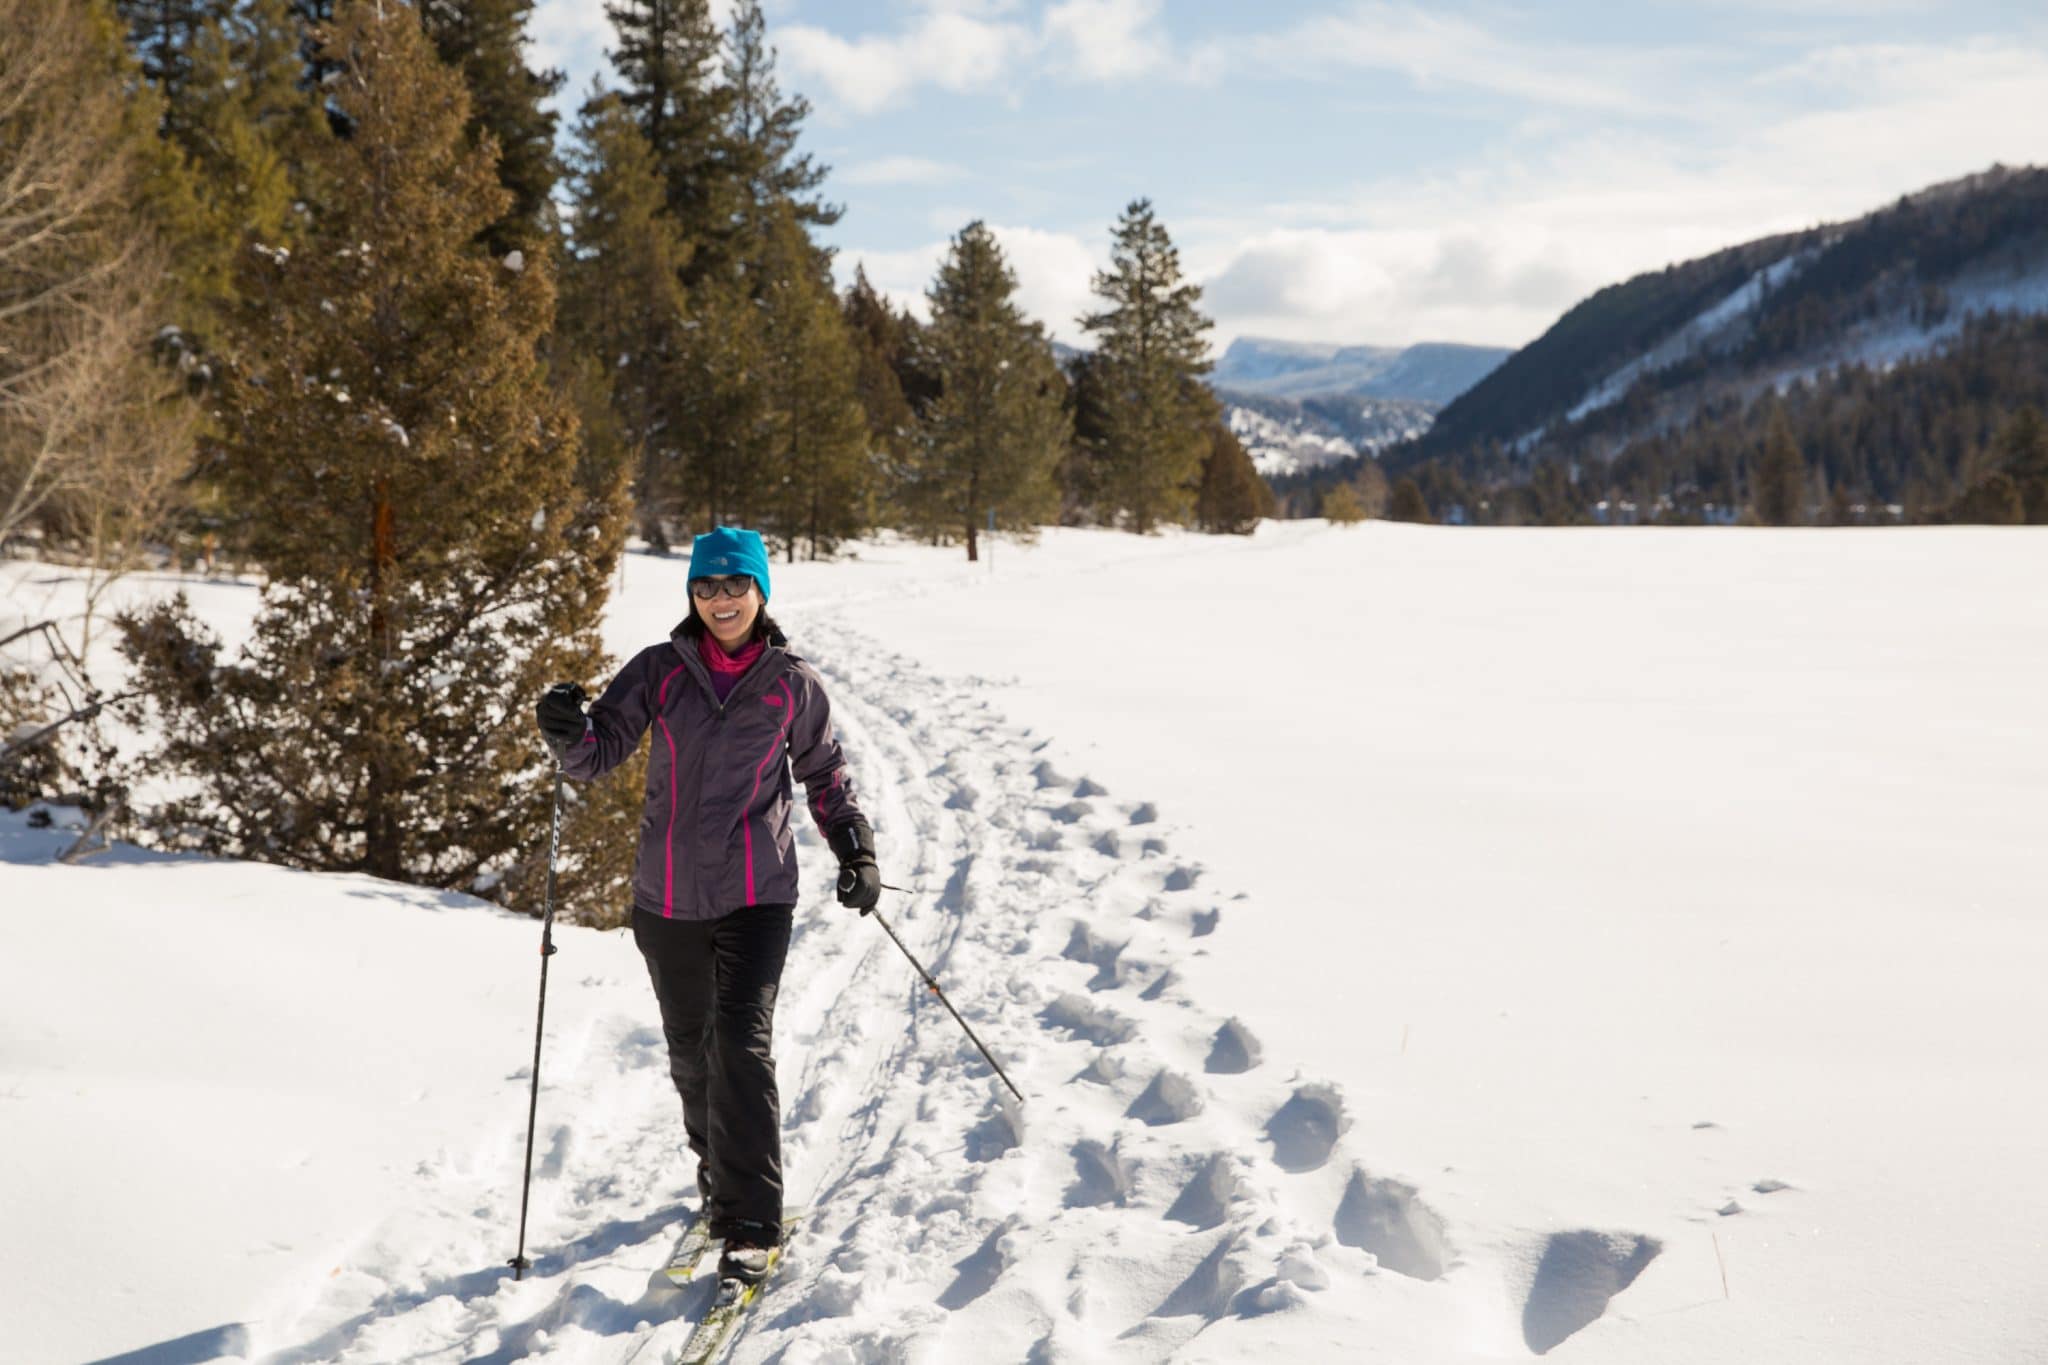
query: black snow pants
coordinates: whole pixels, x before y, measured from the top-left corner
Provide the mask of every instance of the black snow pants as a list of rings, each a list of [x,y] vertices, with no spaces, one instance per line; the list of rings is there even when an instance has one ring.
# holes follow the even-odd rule
[[[686,1140],[698,1163],[698,1184],[713,1235],[726,1237],[741,1231],[766,1244],[780,1239],[783,1191],[780,1154],[780,1107],[772,1050],[773,1011],[792,929],[792,906],[759,904],[710,921],[668,919],[636,908],[633,917],[634,940],[646,961],[660,1009],[674,1083],[681,1095]]]

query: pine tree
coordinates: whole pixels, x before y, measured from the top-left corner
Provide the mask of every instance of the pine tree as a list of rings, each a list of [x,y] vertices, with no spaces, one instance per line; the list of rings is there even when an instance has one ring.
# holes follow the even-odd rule
[[[420,0],[420,15],[442,61],[462,72],[471,100],[470,138],[475,142],[488,135],[497,141],[499,182],[514,194],[509,214],[488,226],[484,236],[493,254],[502,256],[517,248],[530,254],[549,232],[553,192],[559,173],[555,153],[556,116],[545,104],[560,88],[564,78],[559,71],[536,72],[525,63],[524,42],[534,0]]]
[[[143,78],[159,95],[160,131],[167,137],[181,137],[187,121],[187,94],[203,82],[195,82],[194,59],[203,31],[220,27],[232,7],[231,0],[115,0],[116,9],[124,22]]]
[[[1115,510],[1107,504],[1105,451],[1109,448],[1111,397],[1105,377],[1108,369],[1098,353],[1086,350],[1070,357],[1064,367],[1070,388],[1068,404],[1072,434],[1058,473],[1062,496],[1061,520],[1063,524],[1114,524]]]
[[[1366,519],[1367,514],[1355,485],[1351,483],[1340,483],[1326,490],[1321,497],[1321,515],[1334,525],[1350,525]]]
[[[1196,522],[1205,532],[1227,534],[1250,534],[1262,518],[1272,515],[1274,503],[1273,495],[1242,445],[1223,420],[1219,410],[1207,427],[1210,450],[1203,463],[1196,503]]]
[[[2035,525],[2048,524],[2048,425],[2039,408],[2030,404],[2022,407],[2001,427],[1993,443],[1993,450],[2004,474],[2010,479],[2021,502],[2024,522]]]
[[[634,756],[594,783],[567,785],[560,852],[555,869],[554,902],[565,919],[606,930],[630,924],[637,827],[643,813],[645,757],[653,738],[651,730]],[[610,368],[604,355],[566,341],[559,332],[550,349],[552,386],[562,395],[578,422],[580,452],[577,482],[582,489],[600,489],[620,471],[635,468],[635,453],[613,408]],[[510,906],[539,906],[550,874],[545,839],[535,842],[489,893]],[[611,521],[591,553],[617,564],[627,519],[621,515]]]
[[[295,89],[296,60],[289,51],[279,54],[279,38],[292,30],[278,0],[260,0],[245,11],[235,9],[203,26],[189,55],[191,76],[174,136],[193,174],[197,202],[193,238],[179,254],[200,312],[186,321],[200,331],[202,349],[234,307],[234,264],[250,240],[288,246],[298,227],[292,209],[297,194],[290,170],[290,159],[305,152],[312,137],[322,134],[311,99]]]
[[[736,267],[730,266],[700,276],[692,289],[690,315],[680,356],[667,377],[666,401],[673,416],[676,448],[688,455],[678,468],[681,503],[706,531],[716,524],[751,525],[757,523],[768,497],[767,479],[775,446],[775,419],[765,378],[768,363],[765,313],[754,297],[752,276]]]
[[[205,470],[249,517],[249,542],[270,575],[249,644],[232,664],[179,603],[128,621],[126,649],[163,722],[159,770],[195,776],[202,794],[169,804],[164,823],[208,848],[313,868],[358,870],[440,886],[479,887],[545,840],[544,761],[531,730],[531,703],[548,681],[598,674],[597,619],[618,547],[623,471],[581,461],[573,418],[549,386],[537,351],[553,320],[552,282],[545,255],[510,270],[476,242],[510,204],[488,152],[466,140],[467,100],[460,77],[439,64],[411,11],[372,0],[342,0],[325,50],[340,72],[329,93],[353,134],[330,142],[307,167],[318,207],[300,249],[251,249],[242,293],[252,313],[221,389],[222,428]]]
[[[800,94],[784,100],[774,77],[774,50],[766,43],[765,24],[759,0],[742,0],[729,29],[723,79],[731,100],[726,169],[742,190],[746,204],[758,214],[765,206],[783,204],[806,226],[830,226],[841,219],[843,208],[822,202],[815,194],[830,169],[795,151],[802,124],[811,112],[809,102]]]
[[[1943,519],[1954,523],[1993,525],[2023,525],[2026,520],[2026,507],[2020,489],[2011,477],[2001,470],[1993,470],[1973,484],[1947,511]]]
[[[664,520],[678,511],[683,494],[683,470],[672,382],[685,350],[686,296],[680,279],[691,252],[665,210],[664,185],[650,148],[621,96],[599,90],[582,106],[568,162],[574,233],[564,260],[560,331],[563,348],[601,358],[608,396],[625,447],[635,453],[635,500],[645,536],[656,545],[666,545]]]
[[[307,89],[303,59],[307,36],[290,0],[241,0],[225,23],[241,104],[269,142],[290,159],[306,153],[304,138],[310,133],[326,134],[327,130],[317,115],[317,102]]]
[[[1427,523],[1432,520],[1427,501],[1414,477],[1404,475],[1394,483],[1390,496],[1388,515],[1389,520],[1402,522]]]
[[[338,0],[288,0],[289,8],[300,34],[299,53],[302,64],[301,87],[315,94],[330,132],[343,135],[347,130],[347,117],[336,103],[325,95],[332,80],[341,72],[344,62],[330,44],[323,43],[321,36],[333,23]]]
[[[711,246],[724,244],[731,232],[737,192],[728,164],[727,131],[733,103],[732,90],[716,81],[721,43],[706,0],[607,0],[604,11],[619,35],[619,46],[609,54],[622,86],[622,99],[632,112],[653,152],[666,186],[668,208],[682,236],[694,249],[689,284],[716,265]]]
[[[978,220],[956,235],[928,293],[932,315],[927,339],[944,388],[926,418],[928,454],[920,474],[928,498],[951,513],[954,526],[964,533],[968,560],[978,559],[978,531],[991,513],[998,528],[1029,531],[1054,515],[1059,501],[1054,475],[1069,436],[1065,384],[1040,325],[1025,318],[1014,299],[1017,281],[992,233]]]
[[[1754,475],[1752,503],[1758,520],[1769,526],[1788,526],[1804,521],[1807,468],[1786,416],[1781,409],[1773,414],[1765,435],[1762,453]]]
[[[898,489],[908,483],[917,421],[899,377],[898,367],[907,339],[903,320],[872,285],[861,266],[856,266],[855,278],[843,299],[842,315],[854,355],[854,384],[866,422],[868,445],[887,496],[894,500]],[[904,509],[896,507],[891,520],[901,523]]]
[[[1564,461],[1553,458],[1542,461],[1533,472],[1527,491],[1534,504],[1536,521],[1543,526],[1570,526],[1580,519],[1579,500]]]
[[[807,542],[810,559],[865,529],[868,488],[865,421],[856,386],[856,362],[827,269],[792,208],[772,224],[761,271],[764,367],[761,376],[772,421],[773,442],[769,467],[767,525],[779,535],[792,562],[800,540]]]
[[[745,459],[731,438],[718,439],[712,464],[725,472],[719,481],[742,508],[757,508],[793,558],[798,540],[807,540],[813,557],[866,526],[868,482],[862,419],[854,389],[855,358],[830,284],[830,256],[807,235],[810,225],[835,222],[840,212],[813,197],[826,172],[795,148],[809,106],[801,97],[785,100],[777,86],[759,5],[742,0],[728,34],[721,92],[727,110],[707,180],[716,181],[712,198],[732,205],[728,224],[705,238],[699,282],[712,282],[730,305],[743,290],[752,310],[706,307],[701,329],[707,342],[724,335],[741,351],[759,351],[758,395],[708,395],[717,406],[755,418],[752,429],[766,436],[765,460]]]
[[[1209,369],[1205,334],[1213,323],[1199,312],[1200,288],[1182,280],[1177,252],[1147,199],[1131,203],[1116,226],[1111,270],[1094,275],[1093,290],[1109,306],[1080,320],[1095,337],[1104,370],[1106,432],[1102,452],[1105,495],[1136,532],[1145,533],[1161,522],[1185,521],[1208,442],[1204,438],[1205,413],[1199,377]]]
[[[312,100],[297,89],[299,28],[279,0],[116,0],[144,82],[153,96],[157,132],[162,142],[152,179],[150,215],[165,236],[177,288],[168,303],[169,350],[191,366],[200,366],[213,329],[231,302],[233,259],[248,233],[281,241],[293,192],[287,167],[298,144],[287,145],[288,119],[278,118],[278,83],[281,76],[298,112],[311,112]],[[271,31],[283,26],[289,66],[281,72],[273,62]]]

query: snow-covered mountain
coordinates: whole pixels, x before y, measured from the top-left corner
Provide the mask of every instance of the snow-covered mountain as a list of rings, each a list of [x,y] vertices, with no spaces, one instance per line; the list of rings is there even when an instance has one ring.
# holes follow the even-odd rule
[[[1538,458],[1547,444],[1574,451],[1587,423],[1598,424],[1594,447],[1612,452],[1641,436],[1674,429],[1712,405],[1745,400],[1852,365],[1882,371],[1944,350],[1975,317],[2048,314],[2048,170],[1997,168],[1932,187],[1856,220],[1753,241],[1604,288],[1574,307],[1546,332],[1444,407],[1428,435],[1391,457],[1401,466],[1436,456],[1457,461],[1500,444]]]
[[[1404,348],[1295,342],[1244,336],[1232,341],[1209,378],[1216,389],[1296,400],[1327,394],[1401,400],[1443,406],[1486,376],[1512,352],[1502,348],[1426,342]]]
[[[1327,463],[1377,451],[1426,432],[1436,409],[1432,403],[1329,394],[1299,401],[1219,388],[1216,395],[1223,403],[1228,426],[1248,452],[1260,473],[1269,479],[1298,473]]]
[[[1231,343],[1208,378],[1225,409],[1226,421],[1267,478],[1286,476],[1411,440],[1428,431],[1437,410],[1497,366],[1510,352],[1499,348],[1424,343],[1404,348],[1286,341],[1242,336]]]
[[[1992,262],[1981,262],[1946,281],[1937,301],[1901,299],[1750,377],[1748,388],[1779,387],[1849,364],[1884,369],[1934,352],[1959,335],[1970,319],[1990,313],[2033,315],[2048,313],[2048,249]],[[1636,383],[1688,364],[1698,365],[1735,353],[1754,333],[1768,298],[1814,265],[1824,249],[1819,245],[1797,249],[1758,270],[1724,298],[1703,310],[1650,348],[1593,384],[1563,417],[1573,422],[1621,400]],[[1525,446],[1541,438],[1546,428],[1538,426],[1520,439]]]

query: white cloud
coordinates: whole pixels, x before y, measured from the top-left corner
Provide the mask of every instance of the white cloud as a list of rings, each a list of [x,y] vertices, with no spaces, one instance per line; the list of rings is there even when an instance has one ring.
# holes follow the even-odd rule
[[[1589,110],[1644,110],[1664,106],[1671,98],[1670,69],[1683,55],[1631,46],[1532,41],[1514,38],[1436,8],[1373,0],[1348,6],[1342,13],[1318,16],[1273,33],[1203,43],[1190,61],[1205,73],[1241,70],[1268,76],[1329,76],[1349,70],[1398,74],[1420,89],[1475,89],[1550,105]]]
[[[932,185],[958,179],[965,173],[960,167],[922,157],[907,155],[891,155],[871,161],[855,163],[835,172],[835,178],[840,183],[853,186],[881,186]]]
[[[1037,46],[1032,31],[1017,24],[944,9],[928,11],[898,35],[848,39],[816,26],[799,24],[778,28],[773,36],[797,89],[824,87],[836,103],[856,113],[871,113],[896,103],[917,86],[929,84],[960,93],[998,87],[1011,70]]]
[[[602,0],[538,0],[528,20],[526,50],[529,61],[538,69],[558,69],[570,74],[563,91],[572,107],[587,93],[589,78],[603,65],[603,51],[615,38],[602,10]]]
[[[1107,264],[1107,252],[1097,253],[1075,235],[1028,227],[989,225],[1018,277],[1017,300],[1026,314],[1042,322],[1052,336],[1076,345],[1087,341],[1078,324],[1079,315],[1096,307],[1090,287],[1093,271]]]
[[[1170,58],[1170,43],[1159,22],[1160,0],[1066,0],[1047,9],[1043,28],[1054,57],[1071,74],[1085,81],[1106,81],[1140,77],[1165,67]]]
[[[1340,230],[1281,229],[1246,239],[1228,265],[1205,283],[1205,304],[1218,320],[1218,346],[1240,333],[1273,334],[1293,339],[1398,344],[1426,340],[1517,343],[1539,332],[1597,280],[1504,228],[1439,234],[1426,229]]]
[[[1184,227],[1186,259],[1201,262],[1220,337],[1258,331],[1306,340],[1400,343],[1434,339],[1518,345],[1538,335],[1567,307],[1602,285],[1762,236],[1860,216],[1909,192],[1989,165],[2048,163],[2048,122],[2039,118],[2040,91],[2048,88],[2048,52],[2007,44],[1967,42],[1940,48],[1857,47],[1814,53],[1727,92],[1732,108],[1748,97],[1748,117],[1712,140],[1607,131],[1547,136],[1536,153],[1505,150],[1426,180],[1369,184],[1340,199],[1268,207],[1256,221],[1194,221]],[[1786,112],[1772,92],[1782,85],[1827,107]]]
[[[1160,74],[1199,79],[1215,65],[1202,54],[1178,54],[1163,24],[1163,0],[1057,0],[1034,22],[1021,0],[919,0],[913,18],[896,33],[847,37],[813,24],[778,26],[773,38],[803,88],[821,87],[846,111],[864,115],[901,103],[918,87],[930,85],[956,92],[1008,92],[1009,82],[1032,74],[1087,82],[1110,82]]]

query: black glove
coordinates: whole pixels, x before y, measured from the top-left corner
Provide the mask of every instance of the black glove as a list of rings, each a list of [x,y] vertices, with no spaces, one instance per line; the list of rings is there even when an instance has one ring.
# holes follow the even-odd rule
[[[561,682],[550,687],[537,705],[536,714],[538,725],[551,749],[561,759],[583,740],[586,730],[586,722],[583,706],[588,697],[581,686],[573,682]]]
[[[842,906],[857,909],[864,916],[877,905],[882,887],[876,861],[872,830],[864,820],[857,820],[831,831],[827,841],[840,862],[841,870],[836,886],[837,898]]]

